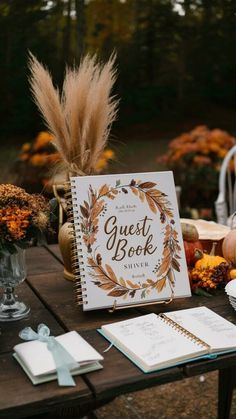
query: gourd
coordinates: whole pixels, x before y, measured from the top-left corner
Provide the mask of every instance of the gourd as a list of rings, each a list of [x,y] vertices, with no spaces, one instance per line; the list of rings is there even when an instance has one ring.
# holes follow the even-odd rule
[[[195,268],[199,269],[203,269],[212,268],[219,266],[222,263],[227,263],[227,261],[224,257],[218,256],[214,254],[215,252],[216,243],[213,243],[213,246],[210,254],[209,254],[202,252],[199,248],[195,253],[195,257],[197,260],[195,264]]]
[[[190,268],[191,265],[192,267],[195,262],[195,253],[196,249],[202,249],[202,244],[199,240],[199,236],[197,228],[193,225],[188,223],[181,223],[181,227],[183,238],[184,248],[186,259],[187,264]]]
[[[231,229],[227,235],[225,237],[222,244],[222,253],[224,257],[227,261],[231,262],[233,266],[236,266],[236,228],[233,228],[233,220],[236,214],[235,212],[232,217],[231,228]]]
[[[199,240],[199,236],[197,228],[193,225],[188,223],[181,223],[181,227],[183,238],[184,240],[192,242]]]

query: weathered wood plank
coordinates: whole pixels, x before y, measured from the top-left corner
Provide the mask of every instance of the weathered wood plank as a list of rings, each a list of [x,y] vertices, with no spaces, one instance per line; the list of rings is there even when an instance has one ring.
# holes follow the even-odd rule
[[[63,264],[63,259],[61,254],[60,249],[58,244],[53,244],[51,245],[45,246],[46,249],[62,264]]]
[[[105,353],[103,351],[108,348],[109,342],[96,331],[87,331],[80,334],[104,356],[104,361],[102,362],[105,369],[93,372],[85,376],[88,384],[89,384],[95,393],[98,400],[104,397],[112,397],[129,392],[135,391],[157,385],[163,384],[172,381],[180,380],[183,376],[181,369],[176,367],[152,373],[145,374],[117,349],[114,346]]]
[[[44,383],[40,385],[34,386],[23,371],[20,366],[11,354],[0,355],[0,381],[1,385],[0,398],[0,418],[17,418],[26,417],[33,414],[47,412],[65,406],[65,403],[68,406],[78,404],[78,405],[93,401],[93,397],[88,387],[80,375],[75,377],[76,385],[75,387],[59,387],[56,380],[48,383]]]
[[[44,306],[34,293],[29,287],[25,281],[16,288],[16,293],[18,297],[19,301],[21,300],[30,306],[31,310],[28,316],[24,319],[11,322],[0,322],[0,353],[12,351],[14,345],[20,342],[20,338],[18,337],[19,331],[28,326],[35,328],[41,323],[46,323],[49,327],[53,335],[57,335],[63,333],[64,329],[60,326],[56,320],[48,310]]]
[[[193,295],[191,297],[183,298],[177,298],[169,304],[160,304],[152,305],[145,307],[139,307],[140,312],[144,313],[148,313],[152,312],[156,313],[167,312],[176,310],[185,309],[201,306],[206,306],[211,309],[217,308],[220,306],[230,306],[228,298],[224,290],[217,292],[217,294],[213,296],[209,297]]]
[[[99,310],[84,312],[81,307],[76,305],[74,287],[73,283],[64,279],[62,271],[57,273],[49,273],[46,275],[37,275],[29,276],[27,279],[32,288],[40,297],[44,303],[56,316],[63,326],[69,330],[76,330],[78,331],[95,329],[99,327],[103,324],[118,321],[139,315],[138,311],[134,309],[121,310],[112,314],[105,310]]]
[[[26,255],[27,271],[28,275],[32,275],[41,273],[54,272],[58,272],[63,271],[63,267],[61,263],[56,259],[58,258],[53,257],[46,248],[42,247],[33,247],[28,249],[27,248]]]

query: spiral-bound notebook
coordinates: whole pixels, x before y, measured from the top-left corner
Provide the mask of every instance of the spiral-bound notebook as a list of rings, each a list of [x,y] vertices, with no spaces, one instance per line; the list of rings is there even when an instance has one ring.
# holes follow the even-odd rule
[[[236,326],[206,307],[197,307],[192,309],[180,310],[158,315],[153,313],[122,321],[102,326],[99,332],[112,343],[144,372],[150,372],[181,364],[187,361],[193,361],[205,357],[210,358],[222,354],[236,350]]]
[[[75,236],[75,244],[73,257],[77,288],[76,293],[78,303],[83,305],[84,310],[113,307],[114,308],[158,301],[169,301],[173,298],[191,296],[182,238],[175,186],[172,172],[151,172],[145,173],[88,176],[71,178],[72,211]]]

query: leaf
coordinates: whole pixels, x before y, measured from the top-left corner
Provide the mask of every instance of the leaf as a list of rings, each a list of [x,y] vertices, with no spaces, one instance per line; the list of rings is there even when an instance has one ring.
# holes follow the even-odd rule
[[[111,192],[116,195],[118,194],[118,190],[114,188],[111,188],[110,192]]]
[[[151,285],[154,285],[156,283],[151,279],[147,279],[147,283]]]
[[[117,278],[115,274],[110,265],[106,264],[105,266],[109,276],[113,282],[117,283]]]
[[[139,286],[139,285],[132,283],[132,281],[128,280],[126,281],[130,288],[137,289],[141,288]]]
[[[93,284],[97,286],[99,286],[101,284],[100,281],[92,281]]]
[[[171,262],[172,267],[177,271],[180,272],[180,265],[178,261],[177,261],[174,257]]]
[[[156,214],[157,213],[157,209],[153,200],[148,194],[144,195],[146,196],[146,199],[149,207],[152,212]]]
[[[120,186],[121,182],[122,181],[118,180],[116,182],[116,187]]]
[[[134,187],[131,186],[130,188],[131,190],[134,194],[135,195],[137,196],[139,193],[138,194],[138,189]]]
[[[98,195],[101,196],[107,194],[109,190],[109,188],[105,183],[104,186],[103,184],[99,190]]]
[[[163,253],[163,258],[165,258],[165,259],[170,257],[171,253],[170,249],[171,248],[168,247],[164,248]]]
[[[87,207],[85,208],[89,210],[89,206],[88,202],[84,200],[84,206]]]
[[[212,297],[212,295],[206,291],[201,288],[197,288],[193,291],[194,293],[195,294],[201,296]]]
[[[155,184],[157,183],[149,182],[143,182],[145,183],[141,183],[140,186],[139,184],[140,188],[145,189],[149,189],[157,185]]]
[[[89,218],[89,212],[88,211],[84,206],[80,205],[80,210],[83,217],[88,218]]]
[[[102,259],[101,255],[98,253],[96,257],[97,264],[100,265],[101,265]]]
[[[148,194],[152,197],[157,199],[161,197],[163,193],[160,191],[156,189],[150,189],[148,192]]]
[[[99,288],[106,290],[109,290],[114,288],[114,284],[110,282],[109,283],[107,282],[108,283],[103,283],[99,285]]]
[[[138,192],[139,190],[139,197],[142,203],[143,201],[144,203],[145,197],[145,193],[141,190],[139,188]]]
[[[91,215],[90,216],[92,221],[97,218],[97,217],[102,211],[104,207],[104,200],[100,200],[102,201],[97,201],[93,208],[91,212]]]
[[[166,277],[162,278],[161,280],[157,281],[155,288],[156,288],[158,292],[161,292],[165,286],[166,284]]]
[[[167,258],[162,261],[162,262],[160,267],[158,271],[158,276],[165,274],[169,269],[170,265],[171,259],[170,257]]]
[[[126,283],[124,279],[121,277],[119,280],[120,285],[124,287],[126,287]]]
[[[123,290],[119,289],[120,290],[114,290],[107,294],[108,296],[119,297],[125,295],[127,292],[127,290]]]
[[[141,299],[142,299],[146,297],[146,293],[144,289],[141,294]]]
[[[171,269],[170,269],[167,275],[170,282],[174,287],[175,284],[175,278],[173,273]]]
[[[129,293],[129,294],[131,298],[135,298],[134,297],[136,293],[136,290],[134,290]]]
[[[96,264],[93,258],[89,258],[88,257],[87,262],[89,266],[93,266],[96,265]]]

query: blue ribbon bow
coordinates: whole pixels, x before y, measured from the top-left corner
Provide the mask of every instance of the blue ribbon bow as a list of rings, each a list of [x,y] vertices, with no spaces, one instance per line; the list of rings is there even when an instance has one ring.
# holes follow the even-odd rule
[[[76,384],[71,374],[70,370],[76,368],[80,366],[79,364],[59,342],[52,336],[50,336],[50,329],[44,324],[39,324],[37,329],[37,333],[30,327],[26,327],[19,333],[19,337],[27,341],[34,340],[38,340],[47,344],[47,349],[51,352],[56,366],[56,370],[58,382],[59,386],[75,386]]]

